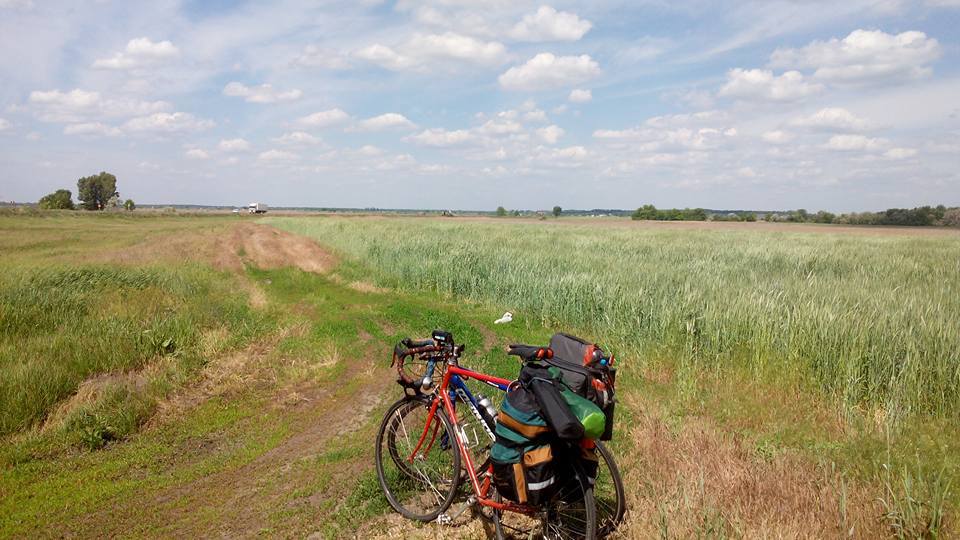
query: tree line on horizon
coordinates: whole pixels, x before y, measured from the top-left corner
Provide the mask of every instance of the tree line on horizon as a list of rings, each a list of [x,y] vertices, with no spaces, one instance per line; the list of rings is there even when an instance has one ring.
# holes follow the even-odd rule
[[[121,207],[120,196],[117,190],[117,178],[112,174],[104,172],[94,175],[82,177],[77,181],[79,208],[90,211],[97,211]],[[59,189],[43,197],[38,201],[38,206],[43,209],[75,210],[78,205],[73,202],[71,190],[66,189]],[[132,199],[128,199],[122,203],[123,208],[129,211],[135,210],[136,205]]]
[[[678,221],[741,221],[752,222],[761,219],[770,222],[809,223],[893,226],[941,226],[960,227],[960,207],[949,208],[943,205],[909,208],[891,208],[884,211],[836,214],[825,211],[810,213],[804,209],[800,209],[782,212],[771,212],[763,214],[758,218],[758,213],[749,211],[711,213],[702,208],[668,209],[657,209],[654,205],[648,204],[637,209],[630,217],[634,220]]]

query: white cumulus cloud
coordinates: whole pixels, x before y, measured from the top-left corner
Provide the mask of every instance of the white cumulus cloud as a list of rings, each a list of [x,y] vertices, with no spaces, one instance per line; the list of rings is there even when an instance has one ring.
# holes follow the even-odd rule
[[[317,112],[300,118],[298,121],[299,124],[312,127],[321,128],[333,126],[345,123],[350,118],[348,114],[339,108],[335,108],[329,110]]]
[[[506,47],[501,43],[494,41],[487,42],[468,36],[449,31],[442,34],[426,34],[416,33],[406,41],[394,47],[378,43],[354,51],[353,56],[395,71],[401,71],[410,69],[427,70],[436,67],[437,63],[464,63],[482,65],[500,65],[506,60]]]
[[[244,98],[246,102],[266,104],[287,101],[293,101],[299,99],[303,96],[303,92],[298,89],[294,89],[287,91],[281,91],[273,88],[272,84],[264,84],[257,86],[249,87],[239,82],[230,82],[223,88],[223,94],[227,96]]]
[[[906,148],[896,147],[898,148],[892,148],[888,150],[884,153],[884,157],[888,159],[895,160],[907,159],[916,156],[918,152],[916,149]]]
[[[549,6],[542,6],[534,13],[526,15],[512,29],[509,34],[514,40],[535,42],[550,41],[576,41],[582,38],[592,27],[592,22],[582,19],[577,14],[557,10]]]
[[[856,116],[846,109],[833,107],[834,108],[824,108],[809,116],[795,119],[792,124],[796,126],[828,131],[851,131],[855,132],[868,130],[873,128],[873,124],[867,120]]]
[[[880,138],[870,138],[863,135],[855,134],[842,134],[832,136],[826,144],[827,149],[841,151],[876,151],[884,149],[890,145],[888,140]]]
[[[575,89],[570,92],[568,99],[569,101],[575,103],[584,103],[592,101],[592,91],[588,89]]]
[[[533,91],[580,84],[597,76],[601,73],[599,65],[589,55],[571,56],[557,56],[551,53],[539,53],[522,65],[512,67],[499,76],[498,80],[503,89],[514,90]]]
[[[322,68],[334,70],[339,70],[348,69],[350,66],[348,59],[341,53],[332,49],[324,48],[311,44],[305,47],[302,53],[293,60],[294,65],[307,68]]]
[[[265,162],[289,162],[299,159],[299,155],[291,152],[274,149],[262,152],[258,156],[258,160]]]
[[[249,150],[251,148],[251,144],[247,141],[241,138],[237,138],[233,139],[229,139],[221,140],[218,145],[219,150],[226,152],[241,152]]]
[[[936,39],[928,37],[924,32],[910,31],[894,35],[877,30],[861,30],[852,32],[842,40],[834,38],[826,41],[815,41],[802,48],[777,49],[771,56],[771,65],[775,67],[815,69],[813,77],[819,80],[837,83],[854,83],[887,79],[912,79],[927,76],[933,71],[928,65],[938,59],[942,53],[942,49]]]
[[[302,131],[291,132],[285,133],[279,137],[273,139],[273,141],[281,144],[296,145],[309,145],[318,144],[322,141],[317,137]]]
[[[446,58],[467,61],[471,63],[486,64],[497,64],[504,60],[506,53],[506,47],[498,42],[485,42],[466,36],[450,32],[440,34],[415,34],[405,46],[405,50],[415,57],[427,59],[442,59]]]
[[[417,64],[415,59],[400,54],[390,47],[377,43],[357,50],[352,54],[356,57],[370,62],[391,70],[398,71],[410,68]]]
[[[546,127],[538,129],[536,132],[538,137],[545,142],[549,144],[556,144],[561,136],[566,132],[558,126],[554,125],[551,125]]]
[[[85,123],[71,124],[64,127],[63,133],[67,135],[78,135],[115,136],[120,136],[123,132],[117,127],[108,125],[98,122],[89,122]]]
[[[771,70],[735,68],[727,72],[727,81],[719,92],[720,96],[743,100],[760,100],[778,102],[796,101],[817,93],[823,90],[823,84],[808,82],[799,71],[788,71],[777,77]]]
[[[584,146],[573,146],[563,148],[550,148],[540,147],[540,151],[535,157],[540,161],[554,165],[561,165],[564,163],[576,163],[584,161],[591,154]]]
[[[505,111],[498,114],[497,118],[489,120],[476,129],[481,134],[493,136],[499,136],[515,134],[519,133],[523,131],[523,127],[519,122],[515,120],[516,116],[516,111]]]
[[[98,59],[93,63],[93,67],[99,69],[125,70],[143,67],[173,58],[179,55],[179,49],[171,42],[167,40],[155,42],[146,37],[129,40],[124,51],[116,53],[108,58]]]
[[[190,159],[200,160],[204,160],[209,158],[209,154],[205,151],[201,149],[190,149],[185,152],[185,156]]]
[[[363,131],[379,131],[389,129],[415,129],[417,126],[403,115],[398,113],[386,113],[381,115],[363,120],[358,123],[357,129]]]
[[[765,141],[772,144],[785,144],[791,142],[794,138],[793,134],[782,130],[774,130],[763,133],[761,137]]]
[[[212,128],[215,124],[212,120],[199,119],[189,113],[181,112],[173,113],[157,113],[150,115],[131,119],[124,125],[124,129],[129,132],[162,133],[170,133],[199,131]]]
[[[473,141],[474,137],[469,131],[463,130],[457,130],[449,131],[442,128],[432,128],[410,136],[405,139],[420,145],[435,147],[449,147],[463,145]]]
[[[160,101],[143,101],[125,98],[121,99],[110,99],[102,97],[99,92],[76,88],[66,92],[57,89],[46,91],[34,91],[29,94],[28,102],[41,120],[47,122],[77,122],[92,121],[102,118],[140,116],[172,109],[171,103]]]

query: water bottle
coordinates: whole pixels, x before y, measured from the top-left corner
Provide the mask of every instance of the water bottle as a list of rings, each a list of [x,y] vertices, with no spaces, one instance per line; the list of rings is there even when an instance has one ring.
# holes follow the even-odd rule
[[[490,399],[482,394],[478,394],[478,404],[481,408],[481,409],[486,411],[490,418],[495,420],[497,417],[496,411]]]

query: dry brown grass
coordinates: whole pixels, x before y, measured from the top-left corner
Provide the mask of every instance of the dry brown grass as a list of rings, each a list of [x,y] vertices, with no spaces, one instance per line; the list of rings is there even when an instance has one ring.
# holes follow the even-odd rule
[[[876,502],[876,488],[842,480],[840,476],[790,451],[783,451],[771,456],[762,456],[743,439],[723,430],[707,417],[685,417],[682,423],[671,424],[656,403],[637,395],[627,395],[626,405],[638,413],[633,424],[625,434],[629,448],[621,458],[621,467],[626,485],[634,487],[628,493],[629,517],[620,534],[628,538],[666,537],[670,538],[711,537],[776,538],[874,538],[888,535],[879,518],[881,510]]]

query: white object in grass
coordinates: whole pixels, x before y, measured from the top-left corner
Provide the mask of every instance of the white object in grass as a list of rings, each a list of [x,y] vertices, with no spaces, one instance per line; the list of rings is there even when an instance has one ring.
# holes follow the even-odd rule
[[[494,321],[494,324],[503,324],[508,323],[512,321],[512,313],[508,312],[505,312],[503,316],[501,318]]]

